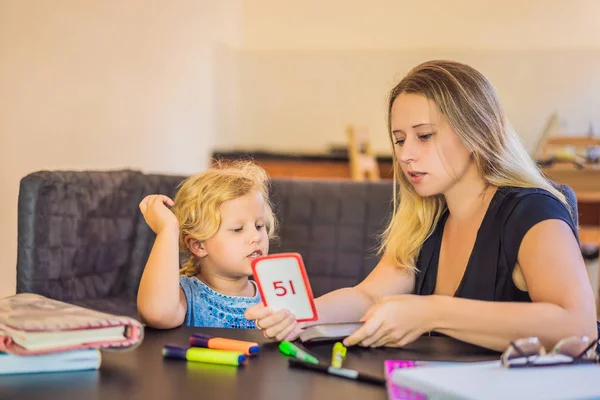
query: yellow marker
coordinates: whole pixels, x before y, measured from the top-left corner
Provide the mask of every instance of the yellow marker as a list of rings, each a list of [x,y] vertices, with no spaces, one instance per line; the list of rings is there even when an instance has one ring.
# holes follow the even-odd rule
[[[179,346],[166,344],[163,349],[163,355],[165,358],[180,359],[190,361],[218,364],[232,365],[236,366],[241,364],[245,364],[247,359],[246,355],[240,352],[202,348],[187,348]]]
[[[332,354],[332,355],[331,367],[337,368],[341,368],[342,366],[343,360],[345,359],[346,355],[347,349],[342,343],[338,342],[336,342],[333,347]]]

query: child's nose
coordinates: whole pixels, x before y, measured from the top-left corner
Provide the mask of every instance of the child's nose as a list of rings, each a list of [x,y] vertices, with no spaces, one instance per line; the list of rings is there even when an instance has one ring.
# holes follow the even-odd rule
[[[255,243],[259,241],[260,239],[260,231],[257,229],[253,230],[252,229],[250,236],[250,241],[251,243]]]

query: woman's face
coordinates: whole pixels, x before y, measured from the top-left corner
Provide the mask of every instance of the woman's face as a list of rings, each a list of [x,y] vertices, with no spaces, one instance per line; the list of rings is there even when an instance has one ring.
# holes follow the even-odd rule
[[[470,153],[459,137],[453,130],[444,116],[440,114],[434,102],[419,94],[402,93],[394,101],[391,111],[391,126],[394,149],[400,168],[406,179],[420,196],[424,197],[445,193],[472,172],[476,172],[476,166]]]

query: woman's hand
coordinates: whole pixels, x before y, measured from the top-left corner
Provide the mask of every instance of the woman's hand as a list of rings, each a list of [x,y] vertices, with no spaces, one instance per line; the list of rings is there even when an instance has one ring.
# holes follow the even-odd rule
[[[258,329],[262,331],[264,336],[271,339],[275,339],[279,341],[285,340],[290,341],[297,338],[304,324],[297,322],[293,314],[287,310],[281,310],[274,312],[261,303],[250,307],[245,312],[245,318],[249,320],[255,320]]]
[[[158,235],[165,229],[169,227],[178,229],[179,225],[176,217],[170,209],[166,205],[172,207],[174,204],[173,200],[166,196],[162,195],[148,195],[140,202],[139,207],[144,218],[149,227]]]
[[[363,326],[343,341],[344,345],[351,346],[356,344],[367,347],[378,347],[382,346],[395,347],[401,347],[415,340],[424,333],[429,331],[433,328],[431,319],[432,311],[430,296],[424,296],[405,294],[386,297],[376,304],[370,307],[360,321],[365,322]]]

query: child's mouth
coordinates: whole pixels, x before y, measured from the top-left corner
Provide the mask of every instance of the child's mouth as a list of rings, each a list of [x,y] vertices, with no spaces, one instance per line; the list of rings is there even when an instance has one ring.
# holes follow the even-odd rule
[[[262,251],[261,250],[257,250],[247,256],[249,258],[255,258],[262,255]]]

